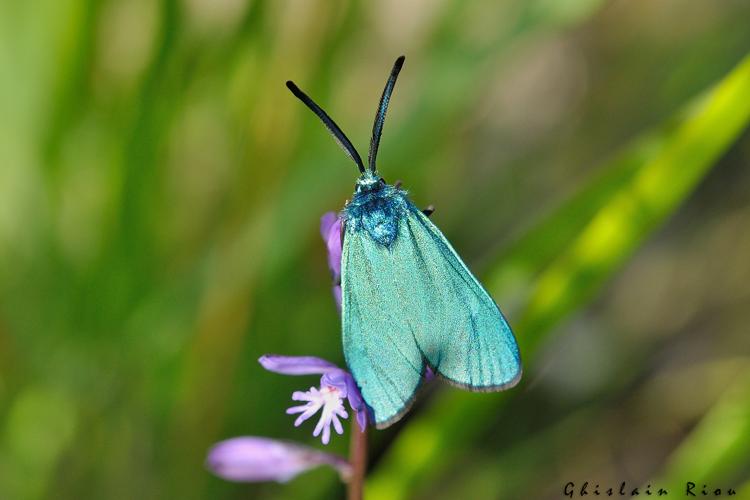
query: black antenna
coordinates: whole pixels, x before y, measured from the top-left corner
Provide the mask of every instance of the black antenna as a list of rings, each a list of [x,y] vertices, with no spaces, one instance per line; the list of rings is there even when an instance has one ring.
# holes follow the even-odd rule
[[[383,92],[380,101],[373,128],[373,132],[371,140],[368,158],[369,169],[374,173],[376,169],[376,158],[379,146],[380,139],[384,122],[391,95],[395,86],[396,80],[405,60],[405,56],[401,55],[395,62],[390,75]]]
[[[362,174],[366,171],[359,154],[354,147],[351,142],[336,123],[308,96],[303,92],[291,81],[287,81],[286,85],[293,94],[299,99],[311,110],[319,117],[335,140],[338,144],[356,164]]]

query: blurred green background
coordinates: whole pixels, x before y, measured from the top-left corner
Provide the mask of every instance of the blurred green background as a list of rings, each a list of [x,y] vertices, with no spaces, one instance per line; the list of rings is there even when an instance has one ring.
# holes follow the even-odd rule
[[[265,352],[318,355],[342,364],[339,327],[317,222],[324,211],[340,209],[352,190],[356,171],[315,117],[288,93],[283,81],[293,79],[322,105],[365,153],[378,98],[395,56],[407,54],[381,142],[380,171],[390,182],[401,178],[417,204],[437,206],[433,219],[490,289],[517,331],[525,363],[524,381],[505,394],[469,394],[434,383],[403,423],[371,434],[368,499],[432,498],[556,499],[566,482],[662,486],[680,497],[685,481],[738,490],[738,498],[750,498],[750,63],[750,4],[745,0],[512,0],[497,2],[428,1],[92,0],[0,1],[0,499],[142,499],[339,498],[345,493],[332,470],[319,469],[287,484],[237,485],[218,480],[202,468],[206,450],[219,439],[248,434],[299,440],[320,448],[309,424],[295,430],[285,412],[292,391],[314,385],[316,378],[283,377],[263,371],[255,360]],[[328,449],[345,455],[349,437],[336,437]]]

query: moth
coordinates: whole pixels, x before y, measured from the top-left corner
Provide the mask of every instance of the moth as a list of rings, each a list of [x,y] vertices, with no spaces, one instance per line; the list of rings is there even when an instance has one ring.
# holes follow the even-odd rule
[[[385,117],[394,87],[406,57],[402,56],[396,60],[381,97],[375,119],[366,168],[358,152],[337,124],[309,97],[290,81],[286,83],[291,92],[319,117],[338,144],[355,163],[360,172],[351,201],[347,203],[341,214],[344,224],[341,278],[342,294],[342,335],[345,360],[368,406],[371,420],[379,428],[387,427],[402,417],[409,408],[429,366],[435,373],[451,384],[472,391],[500,391],[514,386],[520,379],[522,371],[519,349],[511,328],[493,299],[473,275],[441,232],[398,185],[388,185],[377,171],[376,160]]]

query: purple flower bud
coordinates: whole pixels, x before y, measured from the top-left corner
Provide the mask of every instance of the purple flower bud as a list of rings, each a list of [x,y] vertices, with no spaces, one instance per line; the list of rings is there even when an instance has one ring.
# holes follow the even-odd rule
[[[340,457],[304,446],[284,441],[249,436],[229,439],[218,443],[210,449],[206,462],[206,467],[218,476],[229,481],[244,482],[256,482],[269,481],[286,482],[303,472],[321,465],[328,465],[337,470],[342,480],[346,481],[351,473],[351,466],[347,461]]]
[[[320,232],[322,237],[324,241],[328,241],[328,235],[332,226],[339,218],[337,214],[333,211],[329,211],[322,216],[320,220]]]
[[[350,407],[354,410],[356,419],[361,431],[365,430],[367,423],[367,419],[368,409],[352,376],[345,372],[347,376],[346,383],[348,388],[347,392],[347,396]]]
[[[341,272],[342,242],[342,221],[335,212],[328,212],[321,217],[320,229],[322,237],[326,245],[328,254],[328,265],[333,277],[334,284],[333,291],[335,301],[339,310],[341,306],[341,286],[340,288]]]
[[[286,356],[280,355],[268,354],[260,357],[259,362],[265,369],[279,374],[294,375],[323,374],[336,370],[342,370],[335,365],[321,358],[310,356]]]
[[[338,215],[333,212],[328,212],[322,216],[320,228],[323,239],[326,244],[328,252],[328,260],[329,268],[333,275],[335,283],[340,281],[341,267],[341,261],[342,245],[341,240],[342,222]]]

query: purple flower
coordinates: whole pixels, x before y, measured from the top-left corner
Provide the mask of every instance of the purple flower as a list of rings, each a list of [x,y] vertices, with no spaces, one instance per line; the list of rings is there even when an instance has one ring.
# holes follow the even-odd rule
[[[342,221],[336,213],[332,212],[327,212],[321,217],[320,226],[321,235],[326,245],[328,254],[328,265],[333,277],[333,294],[337,307],[340,312],[341,304],[341,267],[342,245]]]
[[[286,410],[286,414],[299,414],[294,423],[295,428],[320,410],[321,416],[313,432],[314,437],[322,435],[321,440],[323,444],[328,444],[330,440],[330,429],[331,423],[338,435],[343,434],[343,427],[339,418],[348,418],[348,414],[344,408],[341,391],[334,386],[321,385],[320,389],[312,387],[307,392],[295,391],[291,398],[296,401],[304,401],[305,404],[291,407]]]
[[[329,465],[336,469],[345,482],[351,474],[351,466],[347,461],[340,457],[289,442],[257,437],[237,437],[217,443],[209,452],[206,462],[206,467],[218,476],[230,481],[249,482],[271,481],[286,482],[303,472],[321,465]]]
[[[353,378],[348,372],[323,359],[309,356],[294,356],[264,355],[259,360],[260,364],[269,371],[290,375],[298,375],[321,374],[320,384],[319,388],[311,387],[307,392],[295,391],[291,399],[305,403],[288,408],[287,414],[298,414],[293,425],[298,426],[320,411],[321,416],[313,432],[314,437],[321,436],[321,441],[325,444],[330,443],[331,425],[338,434],[344,433],[340,418],[349,418],[343,403],[345,398],[355,414],[358,425],[364,431],[367,421],[367,409]]]

